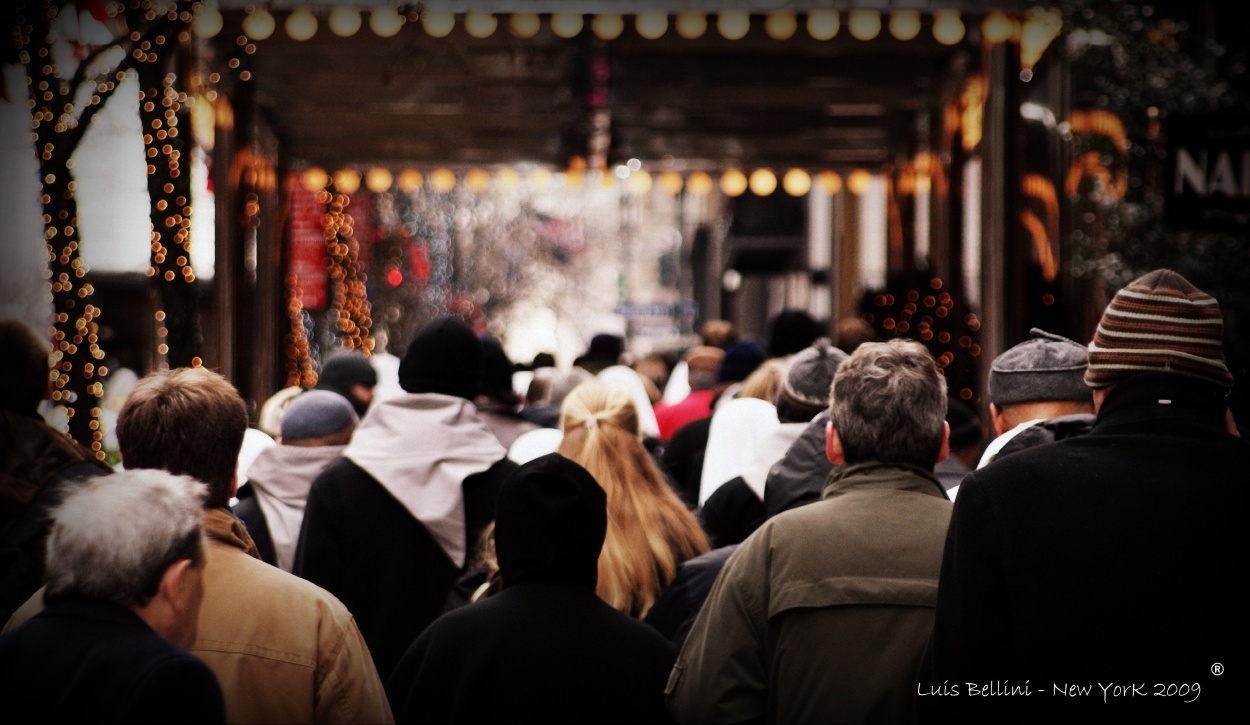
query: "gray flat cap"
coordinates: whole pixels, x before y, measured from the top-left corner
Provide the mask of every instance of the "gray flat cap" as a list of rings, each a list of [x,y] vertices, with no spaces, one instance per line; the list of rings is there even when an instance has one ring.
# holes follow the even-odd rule
[[[282,439],[297,439],[316,438],[340,431],[359,420],[351,404],[342,395],[326,390],[309,390],[295,397],[283,412],[280,425]]]
[[[989,377],[990,401],[999,406],[1038,401],[1091,401],[1091,391],[1083,380],[1088,361],[1086,347],[1072,340],[1033,327],[1030,331],[1034,338],[1009,349],[993,360]]]

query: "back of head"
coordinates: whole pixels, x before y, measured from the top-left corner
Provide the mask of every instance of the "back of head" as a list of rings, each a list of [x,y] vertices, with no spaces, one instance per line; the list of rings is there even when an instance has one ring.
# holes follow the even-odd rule
[[[837,347],[848,354],[852,352],[865,342],[871,342],[876,340],[876,335],[871,325],[860,317],[847,317],[838,322],[837,329]]]
[[[876,461],[890,464],[909,464],[931,471],[942,447],[946,406],[946,383],[929,352],[920,344],[909,340],[896,339],[883,343],[866,343],[839,366],[833,381],[830,410],[831,421],[838,434],[847,464]]]
[[[47,542],[46,562],[47,600],[69,597],[115,603],[127,607],[144,605],[157,593],[163,573],[173,563],[187,558],[198,566],[203,560],[202,517],[206,486],[190,478],[152,470],[134,470],[92,478],[75,487],[52,513],[52,524]]]
[[[367,357],[357,351],[338,351],[328,356],[323,363],[318,379],[318,388],[327,390],[346,391],[354,385],[360,385],[369,388],[377,386],[377,373]]]
[[[485,336],[480,339],[483,351],[483,359],[478,393],[513,404],[519,403],[512,382],[514,367],[513,363],[508,357],[501,343],[493,337]]]
[[[739,382],[744,380],[761,365],[765,362],[767,356],[762,346],[750,339],[745,339],[734,343],[728,347],[718,365],[716,373],[716,380],[718,384]]]
[[[281,435],[283,445],[336,445],[345,444],[358,422],[358,418],[351,404],[339,394],[321,390],[310,390],[294,398],[286,408],[281,418]]]
[[[0,320],[0,408],[20,413],[33,415],[47,392],[50,372],[47,344],[23,322],[12,318]]]
[[[237,391],[223,376],[204,368],[180,368],[151,374],[141,380],[126,401],[118,417],[117,432],[123,462],[128,469],[149,468],[190,476],[209,485],[206,506],[223,508],[228,502],[239,452],[248,423],[246,405]]]
[[[782,385],[782,378],[787,365],[784,359],[775,358],[766,361],[743,381],[742,387],[738,393],[738,398],[755,398],[774,403]]]
[[[1087,365],[1087,353],[1085,347],[1069,339],[1034,328],[1030,331],[1033,338],[1008,349],[993,360],[989,376],[990,401],[999,407],[1041,401],[1060,401],[1091,402],[1091,393],[1084,381]]]
[[[1228,390],[1234,384],[1222,350],[1223,321],[1218,302],[1173,270],[1159,269],[1138,278],[1117,293],[1104,312],[1089,348],[1089,365],[1084,379],[1091,388],[1106,388],[1141,372],[1161,372],[1178,374],[1209,383],[1219,389]]]
[[[569,459],[553,453],[526,463],[509,475],[500,488],[494,533],[497,558],[505,587],[534,582],[572,583],[594,588],[597,580],[598,561],[607,526],[606,495],[590,473]]]
[[[776,399],[778,417],[783,422],[808,422],[828,406],[831,386],[837,369],[849,357],[846,352],[832,346],[827,338],[821,338],[808,347],[792,356],[782,377],[782,384]]]
[[[806,348],[826,333],[820,324],[807,312],[800,310],[783,310],[774,317],[770,325],[768,353],[770,357],[785,357]]]
[[[738,340],[738,333],[733,323],[726,320],[710,320],[703,325],[700,334],[704,345],[726,349]]]
[[[710,389],[716,385],[716,374],[722,360],[725,356],[725,351],[719,348],[707,346],[697,346],[687,351],[683,358],[688,367],[688,377],[691,390],[695,391]]]
[[[661,589],[675,574],[679,553],[684,559],[707,550],[707,540],[699,525],[670,487],[641,441],[639,418],[629,390],[621,385],[596,379],[576,387],[564,401],[561,414],[562,441],[558,452],[584,467],[607,493],[608,531],[600,561],[597,593],[613,607],[637,616],[645,613]]]
[[[435,393],[472,400],[477,395],[483,359],[483,350],[481,342],[468,325],[452,317],[441,317],[426,323],[416,331],[400,364],[398,376],[401,387],[408,393]]]

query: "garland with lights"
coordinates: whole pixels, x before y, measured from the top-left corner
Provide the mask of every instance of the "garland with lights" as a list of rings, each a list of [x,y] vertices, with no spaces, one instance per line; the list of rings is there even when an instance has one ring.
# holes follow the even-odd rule
[[[359,246],[354,238],[353,221],[346,209],[350,204],[350,198],[347,194],[322,191],[317,200],[328,208],[323,218],[323,232],[329,258],[329,272],[332,283],[332,310],[337,319],[334,323],[343,347],[350,350],[357,349],[369,356],[372,352],[374,343],[369,331],[372,324],[370,303],[367,296],[363,270],[359,262]]]
[[[147,162],[147,184],[150,201],[151,235],[150,265],[147,273],[158,293],[160,305],[156,315],[157,352],[165,368],[199,365],[200,334],[191,260],[191,176],[183,168],[182,161],[190,158],[190,127],[189,100],[176,66],[180,48],[189,47],[192,14],[185,10],[176,14],[165,12],[169,33],[156,35],[151,44],[143,43],[134,51],[141,90],[139,113]],[[130,0],[124,12],[128,25],[134,26],[153,22],[161,13],[150,0]]]
[[[304,320],[304,315],[297,275],[291,273],[286,275],[286,312],[289,323],[289,330],[285,337],[286,349],[286,387],[298,386],[308,389],[316,385],[318,379],[310,352]]]
[[[28,0],[13,9],[13,39],[19,62],[25,67],[32,118],[32,136],[39,162],[43,216],[53,305],[52,401],[65,408],[70,436],[92,449],[99,460],[104,458],[99,403],[103,391],[100,380],[108,371],[98,363],[106,356],[99,345],[97,318],[101,310],[93,304],[93,289],[81,256],[72,157],[93,119],[126,76],[159,35],[166,35],[168,23],[179,18],[193,4],[171,3],[167,12],[87,52],[69,77],[62,73],[54,53],[53,25],[64,4],[50,0]],[[99,69],[106,53],[117,47],[127,52],[118,62]],[[84,102],[75,103],[81,88],[94,91]]]

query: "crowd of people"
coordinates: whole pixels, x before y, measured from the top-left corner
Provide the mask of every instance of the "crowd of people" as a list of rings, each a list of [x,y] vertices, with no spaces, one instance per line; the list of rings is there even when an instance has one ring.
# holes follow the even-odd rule
[[[153,372],[135,384],[116,418],[123,470],[114,472],[36,414],[49,389],[48,353],[40,338],[16,320],[0,321],[0,662],[0,698],[17,721],[372,722],[586,721],[635,722],[941,722],[1161,715],[1172,719],[1224,716],[1245,681],[1234,647],[1245,627],[1235,607],[1250,454],[1226,405],[1234,382],[1223,353],[1219,303],[1174,272],[1157,269],[1116,293],[1087,346],[1040,329],[993,360],[988,377],[988,422],[948,392],[943,373],[921,343],[898,338],[877,343],[863,324],[840,324],[834,340],[807,314],[789,310],[774,319],[768,341],[742,337],[725,321],[714,321],[679,359],[656,354],[630,360],[620,337],[599,334],[570,369],[547,357],[519,376],[500,343],[447,316],[420,327],[395,366],[382,372],[353,352],[328,357],[317,389],[282,391],[263,406],[252,429],[245,401],[227,379],[202,367]]]

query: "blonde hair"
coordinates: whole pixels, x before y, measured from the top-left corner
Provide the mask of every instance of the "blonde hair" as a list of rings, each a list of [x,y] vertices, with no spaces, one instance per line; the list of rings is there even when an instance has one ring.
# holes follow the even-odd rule
[[[678,564],[709,549],[707,535],[670,487],[642,443],[638,415],[627,387],[594,379],[575,388],[563,402],[560,427],[565,433],[558,452],[586,468],[606,492],[608,521],[605,542],[599,558],[596,594],[613,607],[640,619],[646,614],[663,588],[674,578]]]
[[[781,387],[783,373],[786,367],[786,360],[779,358],[773,358],[765,362],[747,377],[738,393],[737,398],[755,398],[774,403]]]

